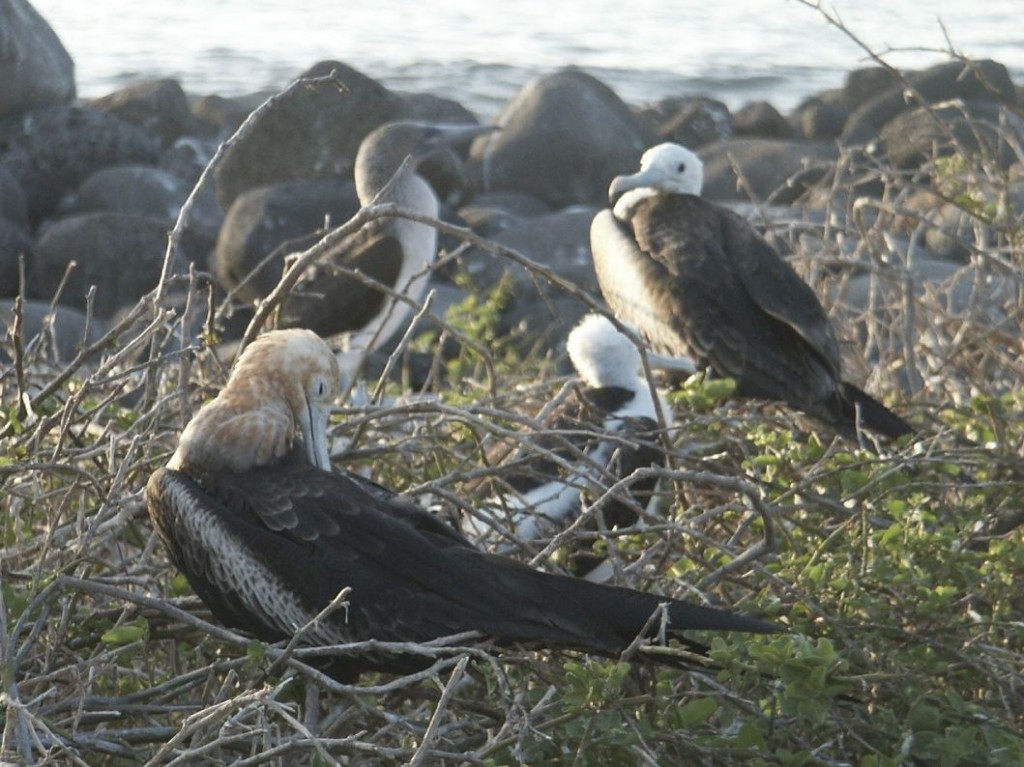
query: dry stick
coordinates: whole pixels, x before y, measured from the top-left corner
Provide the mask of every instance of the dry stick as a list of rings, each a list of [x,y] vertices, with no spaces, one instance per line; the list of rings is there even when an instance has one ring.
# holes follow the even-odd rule
[[[84,363],[86,359],[109,346],[113,346],[127,327],[131,325],[147,309],[140,302],[127,313],[125,317],[93,344],[84,347],[64,369],[64,370],[50,380],[31,400],[33,408],[44,401],[63,386],[66,382]],[[42,420],[33,434],[22,437],[21,442],[31,439],[41,439],[45,433],[59,417],[59,415]],[[0,438],[7,436],[8,425],[0,434]]]
[[[381,374],[372,396],[372,400],[375,404],[380,401],[387,381],[393,369],[401,355],[410,343],[412,336],[419,324],[427,314],[436,296],[436,290],[430,290],[425,298],[421,307],[411,321],[395,349],[389,357]]]
[[[24,330],[23,301],[26,290],[24,256],[19,256],[19,293],[15,302],[14,343],[16,373],[19,389],[19,402],[18,417],[23,421],[26,416],[35,419],[35,404],[44,399],[39,395],[31,399],[28,392],[24,366],[24,351],[23,334]],[[50,315],[56,312],[58,299],[62,296],[71,271],[75,268],[77,262],[71,261],[67,266],[51,302]],[[7,437],[14,428],[13,422],[9,421],[0,431],[0,439]],[[68,377],[78,366],[70,366],[66,372]],[[52,392],[60,386],[52,385],[43,389],[44,393],[49,388]],[[76,359],[82,358],[80,353]]]
[[[18,392],[18,418],[22,421],[29,412],[30,401],[25,373],[23,340],[24,326],[24,297],[26,289],[25,255],[19,254],[19,291],[15,301],[13,326],[10,333],[12,340],[14,356],[14,363]]]
[[[11,753],[20,753],[26,764],[31,764],[33,751],[32,745],[34,738],[24,705],[21,701],[16,676],[17,666],[13,655],[14,635],[8,641],[7,609],[2,590],[0,590],[0,664],[0,680],[6,714],[4,727],[0,744],[0,754]]]
[[[469,655],[461,657],[453,670],[439,700],[418,748],[412,758],[407,762],[408,767],[420,767],[426,760],[430,752],[430,746],[433,741],[443,713],[449,704],[469,662]]]

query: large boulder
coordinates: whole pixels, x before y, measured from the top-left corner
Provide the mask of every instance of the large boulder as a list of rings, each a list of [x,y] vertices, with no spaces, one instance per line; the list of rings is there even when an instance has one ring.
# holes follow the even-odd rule
[[[89,176],[74,194],[65,200],[61,207],[62,213],[75,214],[101,211],[131,213],[161,218],[170,223],[175,221],[181,208],[191,189],[185,182],[173,174],[158,167],[142,165],[122,165],[102,169]]]
[[[644,150],[658,142],[658,136],[650,126],[633,114],[625,103],[607,86],[584,72],[571,68],[558,71],[528,85],[508,103],[498,118],[501,132],[476,140],[470,155],[482,165],[484,190],[521,192],[535,196],[555,209],[579,203],[596,204],[606,202],[608,186],[616,175],[634,171]]]
[[[791,122],[803,138],[813,141],[829,141],[837,139],[842,133],[851,111],[846,107],[838,93],[833,91],[824,93],[807,99],[798,106],[791,115]]]
[[[192,112],[186,95],[180,83],[172,79],[157,79],[137,82],[110,94],[88,102],[89,106],[111,113],[125,121],[138,126],[151,135],[159,136],[164,146],[168,146],[183,135],[191,133],[200,134],[216,133],[217,126],[197,118]]]
[[[225,97],[214,94],[204,95],[198,98],[192,105],[193,114],[202,121],[216,126],[221,136],[233,134],[249,115],[263,103],[274,95],[274,91],[261,91],[254,93],[231,97]]]
[[[772,139],[745,138],[722,142],[701,149],[699,153],[704,165],[704,196],[710,199],[731,200],[749,200],[787,204],[799,198],[812,186],[823,178],[838,157],[838,150],[834,144]]]
[[[5,218],[0,215],[0,298],[12,297],[18,294],[20,282],[20,258],[24,255],[26,266],[26,277],[31,276],[31,268],[34,258],[34,240],[21,226]]]
[[[5,218],[27,229],[29,224],[25,195],[18,180],[0,163],[0,216]]]
[[[96,109],[58,106],[32,112],[30,119],[19,120],[16,125],[7,125],[5,135],[6,149],[0,157],[0,163],[20,185],[25,194],[29,218],[35,224],[53,212],[63,197],[72,192],[91,174],[105,167],[129,163],[155,164],[159,155],[159,142],[141,129],[105,112]]]
[[[95,317],[89,319],[83,311],[63,306],[52,307],[49,301],[25,300],[22,307],[22,342],[24,350],[31,360],[45,360],[55,364],[67,363],[74,359],[83,346],[97,342],[107,332],[107,323]],[[12,360],[8,350],[7,334],[15,314],[13,301],[0,301],[0,362],[7,364]]]
[[[765,138],[787,139],[795,137],[795,130],[788,120],[770,103],[766,101],[756,101],[745,105],[735,112],[732,117],[732,126],[733,134],[737,136],[751,136]]]
[[[69,103],[75,96],[74,65],[70,56],[50,26],[27,0],[9,0],[0,4],[0,119],[44,107]]]
[[[703,146],[731,138],[733,134],[733,118],[726,104],[718,100],[703,96],[686,96],[663,99],[641,110],[640,115],[653,126],[661,140],[680,144],[694,150]]]
[[[329,178],[281,184],[252,189],[238,196],[228,211],[218,237],[211,267],[222,287],[227,291],[235,290],[237,299],[242,302],[257,300],[270,292],[280,279],[283,271],[283,259],[263,264],[268,255],[284,243],[302,237],[323,227],[327,217],[333,226],[341,225],[359,210],[359,203],[352,180]]]
[[[1024,120],[1015,112],[999,102],[957,99],[900,113],[883,127],[879,134],[879,146],[895,167],[902,169],[915,169],[932,160],[956,154],[967,156],[978,154],[995,160],[1004,171],[1020,160],[1016,152],[1024,141]]]
[[[142,296],[156,287],[162,268],[167,247],[168,226],[166,220],[122,213],[92,213],[62,219],[49,228],[38,241],[35,274],[39,297],[46,299],[52,297],[63,279],[69,265],[74,262],[61,298],[61,304],[85,310],[87,293],[90,287],[97,286],[93,310],[98,317],[110,318],[119,308],[133,304]],[[186,270],[183,260],[172,265],[174,272],[180,273]]]
[[[865,144],[874,140],[885,124],[903,112],[924,105],[937,103],[953,99],[1000,102],[1009,105],[1017,104],[1016,90],[1005,66],[990,60],[967,62],[954,61],[940,64],[923,71],[906,73],[906,83],[892,75],[889,87],[869,98],[853,111],[840,138],[845,145]],[[870,80],[877,85],[875,80],[879,75],[872,75]]]
[[[588,309],[586,303],[537,274],[511,260],[470,249],[462,259],[473,284],[482,290],[494,287],[503,279],[511,279],[509,301],[501,316],[500,331],[516,340],[524,352],[559,350],[569,332]],[[600,295],[593,264],[589,238],[590,224],[599,208],[592,206],[575,206],[558,211],[522,220],[493,235],[492,241],[522,254],[597,299]]]
[[[344,64],[329,61],[320,63],[303,73],[302,78],[324,77],[334,72],[336,80],[293,89],[273,103],[256,121],[247,135],[228,149],[216,171],[217,199],[225,211],[241,193],[258,187],[345,174],[349,172],[361,141],[369,132],[384,123],[404,116],[403,100],[380,84]]]

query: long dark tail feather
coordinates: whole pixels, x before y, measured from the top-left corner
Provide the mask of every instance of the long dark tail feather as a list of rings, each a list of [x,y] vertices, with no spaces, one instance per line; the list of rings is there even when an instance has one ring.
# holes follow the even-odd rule
[[[637,636],[648,624],[660,604],[667,603],[668,631],[672,633],[689,630],[734,631],[753,633],[775,633],[785,630],[768,622],[736,612],[691,603],[625,588],[593,583],[577,579],[560,583],[565,589],[565,594],[603,618],[620,638],[628,642]],[[658,633],[661,624],[656,621],[650,625],[652,635]]]
[[[895,439],[915,431],[907,422],[884,405],[856,386],[846,382],[841,382],[841,395],[845,403],[849,408],[848,416],[853,423],[857,422],[858,416],[861,424],[868,429],[891,439]]]

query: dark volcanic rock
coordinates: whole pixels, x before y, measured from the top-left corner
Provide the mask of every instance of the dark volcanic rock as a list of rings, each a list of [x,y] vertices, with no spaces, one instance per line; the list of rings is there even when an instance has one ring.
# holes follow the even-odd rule
[[[23,303],[23,348],[31,359],[42,359],[57,363],[67,363],[74,359],[82,345],[97,342],[106,331],[106,323],[94,317],[90,322],[82,311],[63,306],[51,307],[50,301],[28,300]],[[14,318],[14,301],[2,301],[0,305],[0,362],[8,363],[11,358],[7,351],[7,323],[5,318]]]
[[[404,119],[441,124],[477,124],[478,120],[475,115],[457,101],[428,93],[402,93],[401,97],[404,104]]]
[[[732,125],[734,136],[753,136],[765,138],[792,138],[795,134],[793,127],[775,107],[766,101],[759,101],[745,105],[732,116]]]
[[[19,261],[21,256],[25,256],[26,272],[27,280],[31,275],[31,270],[34,257],[34,241],[21,225],[0,216],[0,297],[12,297],[18,294],[20,279]]]
[[[97,286],[94,308],[96,316],[109,318],[121,307],[130,305],[156,286],[162,267],[167,246],[168,225],[165,220],[128,214],[112,213],[93,213],[62,219],[49,228],[38,241],[35,274],[40,298],[51,298],[60,283],[69,264],[73,261],[77,264],[71,272],[61,299],[62,304],[81,309],[86,308],[86,294],[91,285]],[[185,268],[183,262],[174,265],[174,272],[183,272]]]
[[[965,155],[981,152],[987,157],[995,159],[1004,170],[1019,160],[1015,150],[1024,143],[1024,119],[1003,105],[992,101],[971,101],[955,100],[902,113],[887,123],[879,133],[880,147],[897,168],[906,169],[918,168],[927,161],[959,153]]]
[[[339,62],[321,62],[306,72],[301,77],[321,77],[335,71],[338,82],[328,82],[296,88],[277,101],[260,117],[244,140],[233,145],[226,153],[216,172],[217,198],[223,209],[227,210],[238,195],[252,188],[294,181],[343,175],[349,172],[361,141],[375,127],[403,116],[403,100],[375,81]]]
[[[656,131],[663,141],[674,142],[695,150],[706,145],[731,138],[733,134],[732,116],[724,102],[702,96],[664,99],[642,110],[641,115],[654,126]]]
[[[511,261],[472,249],[464,256],[464,264],[474,284],[484,290],[498,284],[506,273],[512,277],[511,300],[502,315],[501,324],[504,332],[511,333],[526,345],[542,349],[559,349],[567,334],[588,309],[584,302],[552,284],[544,278]],[[517,251],[562,277],[593,297],[600,297],[589,242],[590,223],[599,208],[587,206],[575,206],[557,212],[523,220],[494,235],[494,242]]]
[[[832,92],[808,99],[797,107],[792,116],[792,121],[797,127],[799,134],[810,141],[830,141],[840,137],[851,112],[842,102],[838,93]]]
[[[893,72],[883,66],[870,66],[851,71],[847,76],[844,86],[838,93],[840,103],[851,112],[867,102],[899,85],[899,81]]]
[[[990,60],[981,60],[967,64],[956,61],[940,64],[923,71],[905,74],[909,89],[900,81],[862,104],[851,115],[841,137],[843,144],[864,144],[873,140],[885,124],[903,112],[920,106],[955,99],[1002,102],[1010,105],[1017,104],[1016,90],[1004,65]]]
[[[169,172],[153,166],[129,165],[106,168],[91,175],[62,206],[63,212],[74,214],[103,211],[140,214],[164,219],[171,224],[175,221],[182,205],[191,190],[185,182]]]
[[[634,115],[615,93],[602,83],[584,72],[570,68],[542,78],[526,86],[505,107],[497,121],[502,127],[501,132],[476,140],[470,156],[482,164],[484,189],[488,191],[512,191],[533,195],[554,208],[580,203],[593,204],[605,201],[610,180],[617,175],[634,170],[639,156],[648,147],[658,143],[658,137],[651,127]]]
[[[53,212],[62,198],[77,188],[88,176],[104,167],[131,163],[154,164],[158,158],[159,142],[138,128],[100,110],[72,107],[52,107],[31,113],[15,125],[7,124],[4,134],[5,151],[0,156],[0,164],[18,181],[25,193],[30,220],[35,223]]]
[[[211,266],[221,285],[228,291],[238,288],[237,299],[243,302],[255,300],[265,295],[276,285],[283,271],[283,263],[279,260],[267,264],[241,287],[242,280],[281,244],[322,228],[328,215],[333,226],[341,225],[359,210],[359,204],[353,181],[336,178],[328,178],[263,187],[247,191],[238,197],[229,209],[218,238]]]
[[[551,212],[550,207],[535,197],[525,194],[509,192],[491,192],[479,195],[469,204],[458,209],[459,215],[476,233],[486,237],[491,236],[518,223],[523,219],[542,215]]]
[[[50,26],[26,0],[10,0],[0,4],[0,119],[39,108],[69,103],[75,97],[74,65],[72,59]]]
[[[233,134],[249,115],[275,93],[267,91],[261,92],[228,98],[217,95],[205,95],[198,98],[192,107],[193,114],[203,121],[217,126],[221,135]]]
[[[699,153],[704,164],[704,196],[710,199],[733,199],[784,204],[796,200],[823,177],[838,156],[838,150],[833,144],[765,139],[736,139],[703,148]],[[745,186],[739,190],[736,166]]]
[[[20,226],[27,229],[29,225],[25,195],[20,184],[4,166],[0,163],[0,217],[3,217]]]
[[[178,81],[171,79],[159,79],[134,83],[109,95],[88,102],[88,106],[105,111],[141,128],[151,135],[159,136],[164,146],[168,146],[185,133],[199,134],[216,132],[216,126],[200,120],[192,113],[185,93]]]

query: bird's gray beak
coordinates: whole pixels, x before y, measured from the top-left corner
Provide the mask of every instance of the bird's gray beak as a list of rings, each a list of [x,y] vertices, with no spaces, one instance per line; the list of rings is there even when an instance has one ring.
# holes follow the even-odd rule
[[[478,136],[501,130],[499,126],[485,125],[459,125],[442,125],[432,126],[432,132],[422,144],[416,154],[418,160],[444,149],[451,148],[470,141]]]
[[[306,411],[300,425],[304,444],[309,462],[313,465],[325,471],[330,471],[331,467],[327,443],[327,428],[329,415],[326,408],[312,403],[307,402]]]
[[[692,375],[697,372],[698,368],[695,362],[685,355],[673,356],[664,355],[649,351],[647,354],[648,363],[652,369],[689,375]]]
[[[608,196],[610,206],[614,206],[621,196],[630,190],[649,185],[648,182],[648,173],[643,170],[635,174],[618,176],[613,179],[609,187]]]

